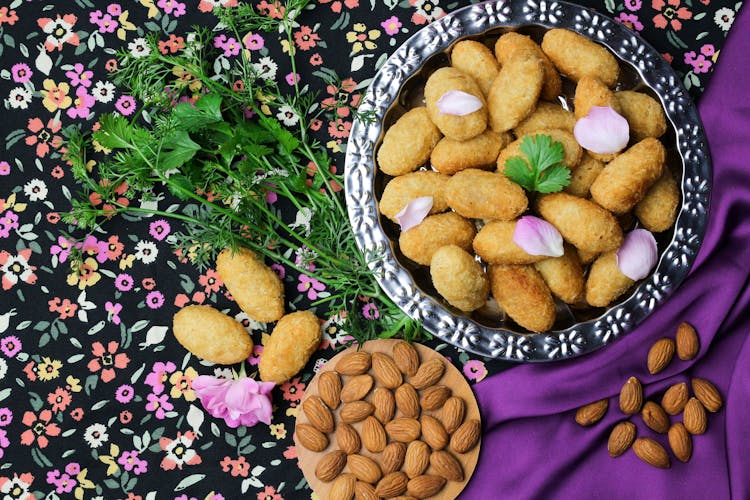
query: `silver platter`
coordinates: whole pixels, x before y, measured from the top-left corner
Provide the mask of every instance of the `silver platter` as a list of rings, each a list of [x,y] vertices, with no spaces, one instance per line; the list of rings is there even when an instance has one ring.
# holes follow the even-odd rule
[[[656,50],[631,31],[609,18],[589,9],[561,1],[500,0],[480,3],[462,8],[423,28],[408,40],[388,59],[375,76],[359,108],[361,112],[373,111],[376,119],[367,123],[355,120],[349,138],[346,157],[345,184],[348,212],[360,249],[374,258],[371,265],[383,290],[409,316],[420,321],[427,330],[444,341],[481,356],[517,362],[542,362],[572,358],[603,347],[633,329],[669,297],[685,278],[698,252],[706,228],[711,184],[711,162],[706,138],[694,104],[672,69]],[[618,88],[643,90],[661,101],[671,127],[663,139],[671,153],[670,166],[681,184],[681,208],[674,228],[657,236],[661,256],[654,272],[611,308],[591,311],[588,317],[576,316],[561,328],[539,334],[531,334],[505,321],[491,324],[451,308],[431,289],[429,274],[414,267],[397,251],[397,234],[389,221],[380,219],[377,203],[386,177],[375,167],[375,155],[386,127],[392,123],[399,111],[418,101],[424,81],[432,70],[447,63],[446,50],[461,39],[498,36],[511,27],[538,39],[548,28],[566,28],[577,32],[609,48],[619,58],[622,75]]]

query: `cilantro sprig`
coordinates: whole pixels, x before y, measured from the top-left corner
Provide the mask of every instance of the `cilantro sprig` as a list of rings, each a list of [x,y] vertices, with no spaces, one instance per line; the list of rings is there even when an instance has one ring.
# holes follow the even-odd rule
[[[524,156],[513,156],[506,160],[504,172],[507,177],[529,191],[536,191],[542,193],[558,192],[570,183],[570,169],[563,163],[564,155],[564,149],[561,143],[553,140],[551,136],[542,134],[524,137],[520,145],[520,149]]]

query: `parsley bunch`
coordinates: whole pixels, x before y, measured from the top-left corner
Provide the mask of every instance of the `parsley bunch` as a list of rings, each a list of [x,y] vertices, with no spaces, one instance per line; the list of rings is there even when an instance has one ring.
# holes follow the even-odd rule
[[[520,145],[521,151],[525,157],[517,156],[510,157],[505,164],[504,172],[507,177],[529,191],[536,191],[542,193],[558,192],[570,183],[570,171],[563,162],[564,156],[564,149],[562,143],[552,140],[551,135],[537,135],[524,137]]]

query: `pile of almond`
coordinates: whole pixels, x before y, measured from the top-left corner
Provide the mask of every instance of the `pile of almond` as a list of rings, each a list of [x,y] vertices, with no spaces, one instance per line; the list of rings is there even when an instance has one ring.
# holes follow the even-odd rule
[[[318,393],[305,399],[301,407],[310,424],[298,424],[296,428],[297,439],[302,446],[314,452],[322,452],[329,447],[329,435],[335,434],[337,448],[322,456],[315,469],[315,476],[322,482],[332,482],[329,499],[377,499],[381,498],[420,499],[437,495],[449,481],[464,482],[463,455],[473,449],[479,442],[481,427],[478,419],[465,419],[467,404],[448,387],[438,384],[445,372],[445,362],[440,359],[431,359],[421,363],[416,349],[405,341],[394,342],[392,355],[380,352],[371,353],[361,350],[344,355],[336,364],[334,370],[321,373],[318,380]],[[363,454],[362,446],[370,453]]]
[[[705,434],[707,427],[707,411],[713,413],[719,411],[722,405],[722,398],[718,390],[710,381],[699,378],[691,378],[692,398],[685,382],[674,384],[665,391],[659,404],[653,401],[644,401],[642,385],[636,377],[630,377],[622,387],[619,397],[619,409],[626,415],[634,415],[640,412],[643,423],[650,429],[659,434],[666,434],[669,447],[676,458],[683,462],[688,462],[692,454],[692,435]],[[640,459],[652,466],[665,469],[670,468],[670,457],[665,447],[656,440],[646,437],[636,438],[637,428],[630,420],[624,420],[615,425],[608,439],[608,451],[611,457],[619,457],[631,447]],[[675,339],[663,338],[654,343],[648,353],[647,368],[651,374],[658,374],[671,363],[675,353],[683,361],[693,359],[699,351],[699,340],[694,328],[684,321],[678,328]],[[608,408],[608,398],[580,407],[576,414],[576,422],[583,426],[590,426],[602,419]],[[682,422],[672,422],[669,416],[677,416],[682,412]]]

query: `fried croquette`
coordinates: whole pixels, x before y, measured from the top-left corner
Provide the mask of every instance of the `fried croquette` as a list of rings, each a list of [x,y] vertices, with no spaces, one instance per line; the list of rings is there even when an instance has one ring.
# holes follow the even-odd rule
[[[535,263],[534,266],[547,284],[553,294],[564,302],[570,304],[578,302],[582,297],[584,286],[584,272],[576,251],[573,247],[566,245],[564,254],[559,257],[546,258]]]
[[[497,132],[504,132],[512,129],[533,112],[537,104],[544,80],[544,72],[541,58],[529,51],[523,51],[516,54],[503,65],[500,72],[491,85],[487,100],[489,108],[489,119],[491,128]]]
[[[489,129],[481,134],[466,141],[458,141],[445,137],[439,141],[433,150],[430,159],[431,166],[443,174],[453,174],[462,170],[470,168],[489,169],[494,168],[500,150],[507,146],[513,139],[510,133],[497,133]]]
[[[467,140],[480,134],[487,128],[488,116],[487,102],[479,86],[473,79],[457,69],[449,67],[443,67],[432,73],[428,78],[425,84],[424,93],[425,101],[429,117],[445,136],[457,140]],[[436,102],[449,91],[460,91],[471,95],[480,100],[482,107],[468,114],[462,116],[451,114],[441,113]]]
[[[574,130],[576,120],[574,113],[565,109],[558,104],[540,101],[533,112],[513,129],[514,134],[518,137],[531,134],[539,130],[552,129],[560,129],[568,132],[572,134]]]
[[[487,301],[489,294],[489,281],[482,267],[470,253],[455,245],[447,245],[438,249],[434,254],[431,261],[430,272],[433,284],[440,295],[451,305],[462,311],[473,311],[483,306]]]
[[[586,302],[595,307],[606,307],[616,299],[625,293],[635,282],[623,274],[620,270],[617,265],[616,251],[610,251],[603,254],[596,259],[590,268],[585,287],[585,294]]]
[[[416,198],[428,196],[432,197],[433,203],[430,214],[440,213],[446,210],[448,206],[445,196],[445,187],[450,177],[433,171],[417,171],[393,178],[386,185],[383,191],[379,205],[380,212],[393,221],[397,222],[395,216],[406,207],[409,202]]]
[[[664,112],[658,101],[648,95],[640,92],[630,91],[620,91],[615,94],[621,108],[621,114],[625,117],[629,124],[631,137],[634,141],[639,141],[647,137],[659,138],[666,132],[667,124]]]
[[[442,136],[439,130],[430,119],[426,107],[417,107],[408,111],[395,122],[386,132],[377,154],[377,162],[381,171],[387,175],[396,176],[405,174],[413,171],[427,162],[431,152]]]
[[[492,82],[500,71],[500,65],[490,49],[485,45],[479,42],[471,40],[465,40],[457,43],[453,48],[450,54],[451,61],[451,65],[455,68],[474,79],[479,86],[483,94],[487,95]]]
[[[528,206],[528,200],[522,187],[511,181],[503,174],[475,169],[467,169],[454,174],[447,182],[445,188],[445,197],[449,207],[464,217],[478,219],[488,219],[511,220],[515,218],[526,210]]]
[[[473,241],[473,247],[476,254],[484,261],[493,264],[529,264],[549,258],[545,255],[530,255],[513,241],[517,220],[512,221],[490,221],[480,229]]]
[[[619,66],[614,56],[604,47],[572,31],[564,29],[551,29],[544,36],[541,46],[543,51],[559,71],[576,82],[585,76],[597,77],[610,88],[614,86],[619,77]]]
[[[399,242],[400,249],[404,256],[419,264],[426,265],[430,264],[433,254],[441,247],[449,244],[453,244],[468,251],[476,233],[474,223],[453,212],[428,216],[418,225],[406,231],[400,233]]]
[[[561,94],[562,86],[561,78],[555,67],[541,49],[541,47],[529,37],[516,32],[508,32],[501,36],[494,45],[495,56],[501,65],[505,65],[507,61],[519,52],[528,51],[539,57],[542,63],[544,75],[542,88],[540,96],[543,100],[551,101]]]
[[[317,317],[311,311],[298,311],[283,316],[275,326],[270,336],[266,338],[259,365],[259,369],[261,380],[278,384],[284,383],[303,369],[312,354],[319,346],[321,339],[321,324]]]
[[[251,353],[254,345],[250,336],[242,324],[231,317],[207,305],[190,305],[178,311],[173,317],[173,333],[178,342],[195,356],[210,362],[225,365],[237,363],[246,360]]]
[[[644,197],[634,208],[634,213],[643,227],[653,232],[661,232],[670,228],[674,223],[677,215],[680,195],[680,190],[678,185],[668,168],[664,168],[664,172],[660,178],[648,191]]]
[[[491,265],[488,272],[492,295],[508,316],[522,327],[535,332],[544,332],[551,328],[555,320],[555,304],[548,286],[535,268],[529,265]]]
[[[251,318],[260,322],[269,322],[276,321],[284,315],[284,287],[277,273],[269,267],[265,265],[257,255],[248,249],[240,248],[234,252],[230,249],[224,249],[218,256],[216,262],[216,272],[241,309]]]

